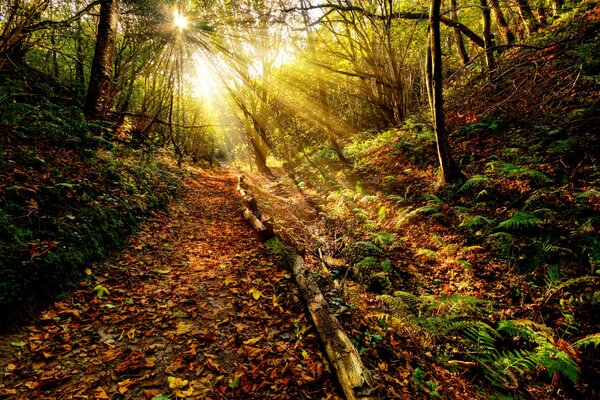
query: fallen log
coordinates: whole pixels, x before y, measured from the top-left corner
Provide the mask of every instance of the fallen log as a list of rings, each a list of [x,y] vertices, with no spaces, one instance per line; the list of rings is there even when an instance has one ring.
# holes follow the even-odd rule
[[[364,366],[358,352],[346,334],[343,328],[331,310],[320,289],[305,266],[303,258],[297,254],[289,256],[289,261],[295,280],[306,303],[310,314],[325,348],[326,353],[336,375],[347,400],[364,400],[373,399],[369,372]]]
[[[258,233],[262,240],[267,240],[274,237],[273,230],[268,227],[259,219],[256,216],[248,207],[243,207],[242,212],[243,217],[251,224],[257,233]]]
[[[319,287],[305,266],[302,251],[297,250],[288,256],[288,261],[297,285],[306,304],[314,324],[325,349],[326,354],[347,400],[370,400],[375,398],[372,394],[373,390],[370,380],[369,372],[364,366],[359,354],[330,308]],[[240,175],[237,189],[242,196],[244,205],[243,210],[244,217],[254,228],[264,240],[277,236],[274,232],[272,221],[261,221],[256,215],[258,208],[256,200],[243,189],[246,184],[244,175]],[[249,202],[253,199],[253,205]]]

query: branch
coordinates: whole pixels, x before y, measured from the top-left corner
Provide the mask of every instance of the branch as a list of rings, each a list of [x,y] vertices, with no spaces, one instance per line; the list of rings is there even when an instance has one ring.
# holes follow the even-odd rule
[[[31,33],[38,30],[57,27],[67,27],[75,21],[79,19],[97,5],[101,4],[101,0],[95,0],[71,17],[67,19],[60,21],[45,20],[29,26],[24,27],[22,30],[23,33]]]
[[[308,11],[318,9],[324,10],[327,16],[334,11],[345,12],[356,12],[373,19],[384,21],[395,19],[417,20],[419,22],[428,20],[426,11],[420,12],[394,12],[387,15],[376,14],[361,7],[350,5],[328,4],[322,4],[318,5],[312,5],[305,7],[295,7],[282,10],[286,13],[297,11]],[[465,25],[448,17],[440,16],[440,22],[447,26],[459,29],[463,34],[473,41],[474,44],[482,48],[484,47],[483,39]]]

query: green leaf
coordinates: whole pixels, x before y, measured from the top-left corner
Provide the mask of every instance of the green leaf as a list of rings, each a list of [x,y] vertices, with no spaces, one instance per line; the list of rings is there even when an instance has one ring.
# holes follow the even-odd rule
[[[21,341],[17,341],[15,342],[11,342],[10,345],[16,347],[22,347],[26,345],[28,343],[26,342]]]
[[[172,399],[172,395],[168,393],[164,393],[153,397],[151,400],[168,400]]]
[[[110,295],[110,293],[108,289],[103,286],[99,285],[98,285],[93,289],[96,294],[97,298],[101,298],[106,295]]]

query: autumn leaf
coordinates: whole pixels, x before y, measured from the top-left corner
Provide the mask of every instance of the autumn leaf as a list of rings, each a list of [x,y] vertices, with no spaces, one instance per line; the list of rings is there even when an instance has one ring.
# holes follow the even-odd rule
[[[191,385],[187,390],[178,389],[174,392],[177,398],[183,398],[188,397],[193,395],[194,389]]]
[[[176,377],[170,376],[166,378],[170,389],[179,389],[184,387],[188,385],[189,381]]]
[[[98,387],[98,388],[93,390],[94,398],[97,400],[108,400],[109,398],[108,396],[102,387]]]
[[[168,274],[172,271],[169,269],[155,269],[154,272],[160,274]]]
[[[84,274],[88,276],[92,275],[92,270],[89,268],[85,268],[84,270]]]
[[[226,276],[224,282],[225,285],[228,286],[236,280],[234,276],[230,275],[228,276]]]
[[[247,358],[250,360],[254,359],[260,355],[262,349],[245,345],[244,345],[243,344],[242,349]]]
[[[26,345],[27,343],[28,342],[18,341],[14,341],[16,342],[11,342],[10,345],[16,347],[22,347]]]
[[[258,300],[262,295],[262,294],[258,289],[252,288],[248,291],[248,294],[250,294],[254,300]]]
[[[186,334],[193,330],[194,327],[193,324],[190,324],[182,321],[178,323],[176,327],[176,333],[177,335],[181,335]]]
[[[32,390],[37,388],[39,386],[39,382],[29,381],[25,383],[25,385],[27,388]]]
[[[250,346],[255,344],[262,339],[260,338],[262,337],[257,337],[255,338],[249,339],[243,342],[243,344],[247,345],[251,345]]]

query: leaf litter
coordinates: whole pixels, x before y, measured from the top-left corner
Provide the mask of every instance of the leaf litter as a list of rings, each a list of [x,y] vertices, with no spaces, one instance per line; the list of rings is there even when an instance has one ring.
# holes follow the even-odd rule
[[[43,311],[24,334],[0,337],[13,352],[2,352],[0,398],[33,399],[81,398],[86,399],[157,399],[178,398],[201,399],[262,399],[341,398],[297,290],[283,262],[266,253],[263,245],[241,217],[234,176],[230,173],[196,172],[184,182],[179,198],[169,208],[146,223],[142,231],[130,239],[129,246],[109,261],[86,269],[86,277],[67,299],[56,302]]]

